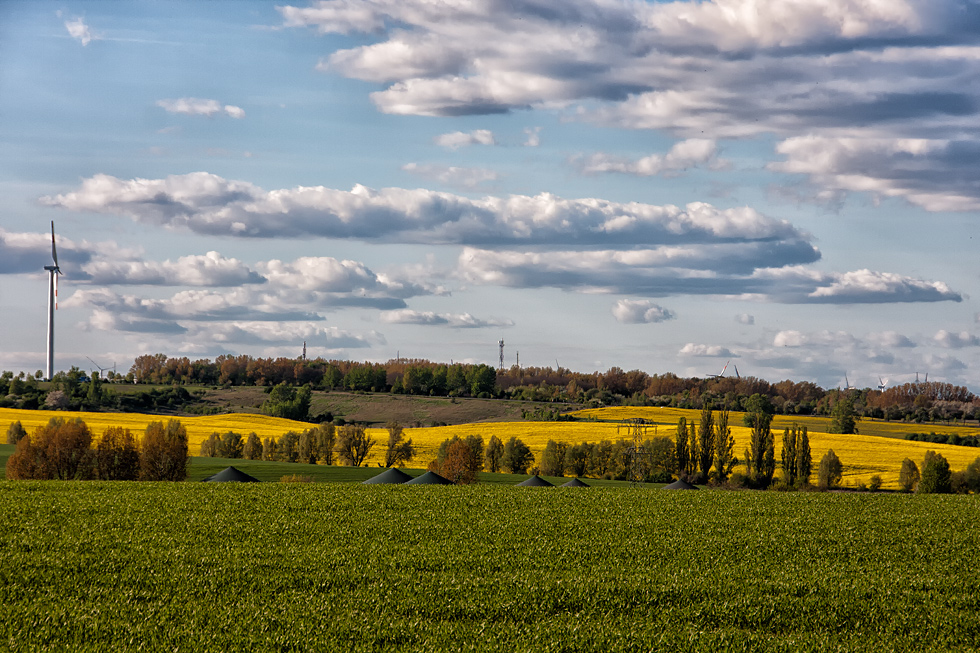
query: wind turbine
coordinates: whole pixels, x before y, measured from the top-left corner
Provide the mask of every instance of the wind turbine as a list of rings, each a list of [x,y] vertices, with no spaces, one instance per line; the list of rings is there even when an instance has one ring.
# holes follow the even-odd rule
[[[53,265],[44,266],[44,268],[49,274],[48,309],[47,334],[47,355],[46,359],[47,379],[49,381],[53,378],[54,350],[54,313],[57,308],[57,300],[58,276],[62,274],[58,262],[55,243],[54,223],[52,219],[51,224]]]
[[[720,374],[714,375],[708,375],[708,378],[719,378],[723,377],[726,370],[730,362],[730,361],[731,360],[727,361],[723,369]]]
[[[845,375],[845,388],[843,389],[847,390],[856,389],[856,387],[855,386],[851,386],[848,379],[846,373]]]
[[[882,380],[882,379],[879,375],[879,381],[878,390],[880,391],[884,391],[886,386],[886,382]]]

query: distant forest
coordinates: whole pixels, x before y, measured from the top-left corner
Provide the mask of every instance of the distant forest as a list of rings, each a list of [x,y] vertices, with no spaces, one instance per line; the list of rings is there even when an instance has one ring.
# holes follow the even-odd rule
[[[766,396],[777,414],[827,415],[842,398],[853,404],[855,415],[890,420],[949,422],[980,419],[980,400],[965,387],[939,382],[908,383],[885,389],[824,389],[811,382],[785,380],[775,383],[753,377],[682,378],[672,373],[654,374],[614,367],[604,372],[580,373],[561,367],[516,367],[499,370],[485,364],[447,364],[418,359],[401,359],[378,363],[318,359],[258,358],[244,355],[195,360],[156,354],[138,356],[126,375],[109,372],[94,380],[77,368],[57,374],[52,387],[62,391],[74,407],[99,407],[103,394],[98,385],[107,381],[172,386],[155,392],[181,399],[188,394],[184,386],[308,386],[313,390],[336,390],[430,396],[499,398],[552,403],[568,403],[586,407],[625,405],[662,406],[699,409],[708,404],[740,412],[753,395]],[[37,408],[46,401],[34,378],[5,372],[0,377],[0,405]],[[558,410],[529,411],[529,419],[560,419]],[[35,389],[33,402],[17,398]],[[139,407],[119,406],[125,410]]]

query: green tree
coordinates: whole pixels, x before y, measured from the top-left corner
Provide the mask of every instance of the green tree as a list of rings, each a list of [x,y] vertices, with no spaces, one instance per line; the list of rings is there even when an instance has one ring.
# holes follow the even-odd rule
[[[818,470],[818,486],[820,489],[827,490],[838,486],[842,480],[843,464],[831,448],[824,456],[821,460]]]
[[[567,445],[563,443],[559,443],[553,440],[549,440],[542,454],[540,469],[542,474],[550,476],[564,476],[565,457],[567,450]]]
[[[472,397],[487,396],[493,396],[496,386],[496,370],[491,366],[484,364],[472,366],[467,374],[470,392]]]
[[[218,444],[220,436],[218,432],[212,432],[206,439],[201,442],[199,453],[199,457],[217,457]]]
[[[23,427],[21,421],[13,421],[8,427],[6,437],[6,443],[10,445],[15,445],[23,438],[27,436],[27,432]]]
[[[242,458],[249,460],[262,460],[262,442],[255,432],[251,432],[245,442],[242,452]]]
[[[583,442],[582,444],[568,446],[566,450],[564,467],[565,471],[576,477],[582,477],[587,475],[589,466],[589,460],[591,449],[591,444]]]
[[[743,425],[749,428],[753,428],[757,415],[766,415],[771,419],[775,413],[775,409],[768,396],[756,393],[745,400],[744,405]]]
[[[262,404],[261,409],[265,414],[276,417],[301,421],[307,420],[309,416],[309,410],[312,394],[310,386],[306,385],[298,390],[284,381],[273,387],[267,400]]]
[[[810,481],[812,466],[812,457],[807,427],[803,425],[797,432],[796,459],[796,471],[797,475],[796,482],[799,487],[804,487],[808,485]]]
[[[360,466],[376,443],[375,439],[367,434],[366,429],[361,425],[349,424],[339,428],[337,437],[338,453],[339,457],[344,464],[356,467]]]
[[[299,452],[298,448],[300,436],[298,432],[291,430],[283,434],[277,441],[277,460],[282,462],[293,463],[299,462]]]
[[[275,438],[270,437],[263,440],[262,456],[262,460],[267,461],[277,461],[277,443]]]
[[[980,456],[970,463],[964,471],[964,479],[967,490],[976,493],[980,493]]]
[[[315,431],[312,429],[305,429],[299,436],[297,447],[297,458],[298,462],[306,464],[316,464],[317,460],[315,453]]]
[[[389,435],[385,457],[385,466],[388,467],[402,466],[413,458],[415,454],[415,450],[411,439],[406,440],[404,436],[404,429],[396,422],[389,422],[386,426]]]
[[[952,492],[951,479],[951,470],[948,462],[942,455],[930,450],[926,452],[919,483],[916,492],[921,494],[932,493],[948,493]]]
[[[693,475],[697,473],[698,466],[698,462],[700,458],[699,442],[697,430],[697,426],[693,420],[689,422],[688,453],[688,465],[685,471],[688,475]]]
[[[318,460],[324,464],[329,465],[333,465],[335,456],[334,451],[336,444],[336,426],[331,422],[319,424],[315,429],[316,433],[316,447]]]
[[[797,469],[797,443],[798,437],[796,424],[794,423],[792,429],[788,428],[784,428],[781,458],[781,463],[783,474],[783,479],[786,484],[791,487],[796,485],[797,478],[798,474]]]
[[[698,432],[698,470],[703,478],[707,479],[713,462],[715,441],[714,414],[710,402],[706,402],[701,411]]]
[[[161,421],[151,422],[145,429],[141,450],[140,469],[140,479],[150,481],[183,481],[186,477],[186,470],[189,458],[188,451],[188,441],[186,429],[178,419],[170,419],[165,423]]]
[[[241,434],[231,431],[221,434],[217,443],[217,457],[232,459],[240,459],[242,456],[244,445]]]
[[[504,450],[504,444],[496,435],[492,435],[487,445],[485,456],[485,467],[489,472],[498,473],[501,469],[501,462]]]
[[[750,477],[757,487],[764,488],[770,486],[775,470],[774,445],[774,437],[771,430],[771,424],[772,416],[764,412],[754,412],[751,419],[752,425],[750,439],[750,449],[747,462]]]
[[[510,473],[517,474],[526,474],[528,468],[534,463],[534,457],[529,448],[523,441],[515,437],[511,437],[505,445],[503,454],[501,460],[501,468]]]
[[[903,492],[910,492],[915,490],[921,478],[919,469],[915,462],[909,458],[905,458],[902,463],[899,476],[899,486]]]
[[[853,400],[848,394],[840,394],[831,412],[832,419],[829,433],[846,434],[854,434],[858,433],[854,408],[853,404]]]
[[[715,440],[714,444],[715,454],[714,464],[715,468],[715,477],[718,482],[725,483],[738,461],[734,454],[735,440],[728,425],[729,419],[729,413],[726,409],[719,412],[715,430]]]
[[[675,435],[675,457],[678,470],[685,473],[688,469],[689,459],[689,450],[688,441],[687,422],[685,417],[679,417]]]

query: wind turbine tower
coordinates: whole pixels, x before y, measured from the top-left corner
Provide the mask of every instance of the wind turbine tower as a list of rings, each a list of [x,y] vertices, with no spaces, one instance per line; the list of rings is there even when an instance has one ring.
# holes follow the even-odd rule
[[[47,381],[53,379],[54,351],[54,313],[57,308],[57,298],[58,276],[62,274],[58,262],[55,243],[54,224],[52,220],[51,224],[53,265],[43,266],[49,275],[48,304],[47,339],[47,352],[46,361]]]

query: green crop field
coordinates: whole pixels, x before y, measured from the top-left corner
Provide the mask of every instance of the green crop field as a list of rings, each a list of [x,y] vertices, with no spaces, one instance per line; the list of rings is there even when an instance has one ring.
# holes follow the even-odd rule
[[[1,482],[0,491],[0,639],[9,650],[481,650],[520,651],[867,650],[976,650],[980,641],[980,577],[977,497],[817,493],[697,492],[595,488],[585,490],[525,489],[485,485],[465,487],[364,486],[355,484],[269,484]]]

